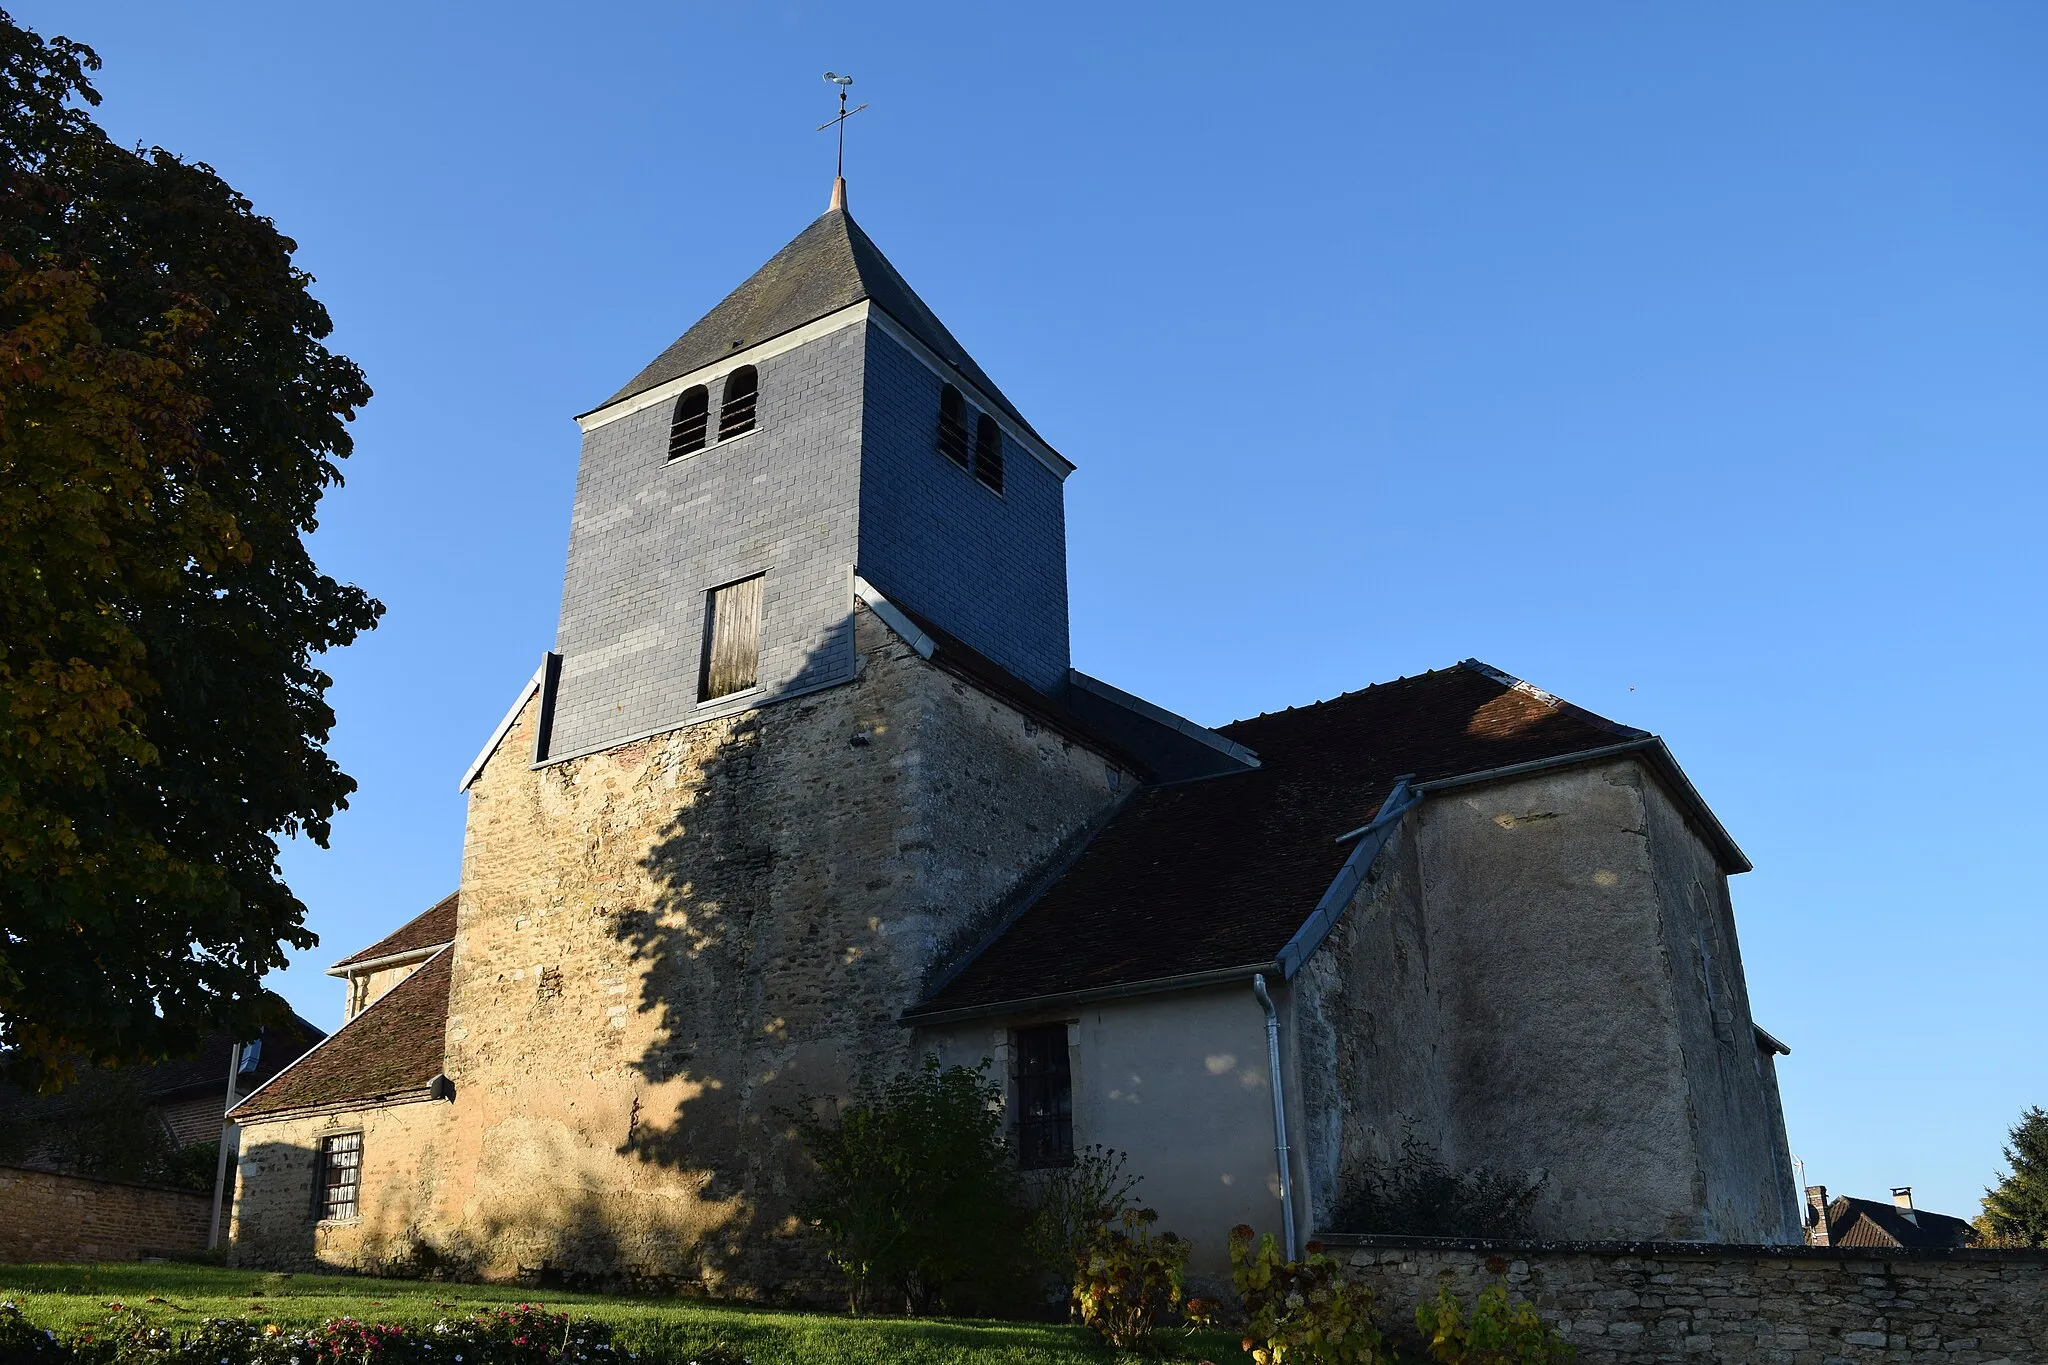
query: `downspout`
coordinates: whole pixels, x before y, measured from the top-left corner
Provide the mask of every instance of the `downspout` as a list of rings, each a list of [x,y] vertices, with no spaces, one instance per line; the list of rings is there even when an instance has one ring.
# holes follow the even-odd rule
[[[230,1150],[229,1137],[235,1126],[226,1119],[226,1113],[232,1110],[238,1099],[237,1090],[243,1046],[238,1042],[231,1047],[230,1064],[226,1089],[226,1101],[217,1161],[216,1178],[213,1190],[212,1218],[207,1246],[208,1251],[218,1250],[221,1230],[221,1204]]]
[[[1277,1010],[1268,991],[1264,973],[1253,976],[1253,991],[1265,1015],[1273,1107],[1276,1155],[1282,1204],[1283,1249],[1286,1260],[1296,1259],[1296,1232],[1289,1145],[1287,1137]]]

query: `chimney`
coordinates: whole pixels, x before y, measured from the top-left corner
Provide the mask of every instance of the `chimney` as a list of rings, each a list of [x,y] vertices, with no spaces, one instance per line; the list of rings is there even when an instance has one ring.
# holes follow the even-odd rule
[[[1805,1187],[1806,1207],[1807,1241],[1810,1246],[1827,1246],[1831,1244],[1827,1216],[1828,1192],[1824,1184]]]
[[[1896,1207],[1909,1211],[1913,1209],[1912,1191],[1910,1186],[1892,1187],[1891,1192],[1893,1201]]]

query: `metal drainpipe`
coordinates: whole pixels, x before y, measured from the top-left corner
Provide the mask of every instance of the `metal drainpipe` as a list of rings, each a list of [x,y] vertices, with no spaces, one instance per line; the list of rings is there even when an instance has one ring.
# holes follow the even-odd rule
[[[1276,1154],[1282,1204],[1283,1232],[1283,1250],[1288,1261],[1296,1258],[1296,1229],[1292,1187],[1290,1153],[1287,1138],[1277,1011],[1268,991],[1263,972],[1253,976],[1253,991],[1265,1015],[1274,1120]]]
[[[223,1126],[221,1132],[213,1197],[212,1217],[207,1247],[209,1251],[218,1249],[221,1229],[221,1203],[229,1155],[229,1135],[233,1126],[225,1120],[225,1112],[232,1109],[237,1100],[237,1089],[243,1045],[236,1043],[231,1047],[230,1066],[227,1084]]]

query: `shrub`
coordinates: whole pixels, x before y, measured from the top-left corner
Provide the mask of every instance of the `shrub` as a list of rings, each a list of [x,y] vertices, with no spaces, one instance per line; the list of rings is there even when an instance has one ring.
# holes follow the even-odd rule
[[[1341,1263],[1311,1242],[1301,1260],[1285,1260],[1271,1234],[1256,1237],[1250,1226],[1238,1225],[1229,1234],[1233,1283],[1243,1303],[1246,1320],[1244,1348],[1258,1365],[1382,1365],[1393,1360],[1373,1319],[1374,1300],[1371,1291],[1344,1278]]]
[[[922,1065],[826,1118],[809,1107],[785,1114],[819,1172],[815,1186],[797,1210],[824,1238],[828,1254],[847,1280],[850,1311],[863,1313],[892,1291],[912,1313],[962,1305],[1014,1283],[1026,1253],[1027,1209],[1003,1132],[1000,1087],[988,1081],[983,1066],[942,1068],[929,1056]]]
[[[1403,1137],[1399,1155],[1390,1161],[1369,1161],[1346,1180],[1332,1225],[1348,1233],[1394,1233],[1425,1236],[1507,1238],[1525,1235],[1534,1201],[1544,1182],[1542,1175],[1530,1181],[1482,1166],[1456,1172],[1411,1132]]]
[[[1189,1243],[1172,1232],[1153,1234],[1148,1230],[1158,1217],[1153,1209],[1125,1208],[1112,1220],[1105,1220],[1093,1231],[1077,1260],[1073,1299],[1077,1318],[1109,1345],[1121,1350],[1151,1352],[1161,1317],[1182,1303],[1184,1270],[1191,1248]]]
[[[1047,1271],[1056,1276],[1061,1297],[1065,1299],[1077,1266],[1095,1237],[1129,1204],[1141,1178],[1125,1173],[1125,1154],[1095,1144],[1076,1152],[1072,1164],[1035,1173],[1029,1182],[1035,1196],[1028,1243],[1033,1258]]]
[[[61,1361],[68,1354],[51,1333],[33,1326],[14,1302],[0,1302],[0,1361],[17,1362]]]
[[[1505,1285],[1497,1283],[1479,1294],[1470,1317],[1466,1317],[1456,1296],[1446,1286],[1433,1302],[1425,1302],[1416,1309],[1416,1327],[1427,1343],[1430,1358],[1444,1365],[1566,1365],[1575,1358],[1575,1351],[1525,1302],[1511,1302]]]

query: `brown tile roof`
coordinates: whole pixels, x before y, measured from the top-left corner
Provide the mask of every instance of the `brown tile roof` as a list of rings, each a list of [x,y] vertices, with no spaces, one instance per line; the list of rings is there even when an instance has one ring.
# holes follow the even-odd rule
[[[1221,727],[1218,732],[1259,754],[1259,770],[1144,788],[1097,836],[1068,871],[991,943],[906,1018],[1270,963],[1312,911],[1351,851],[1336,836],[1368,823],[1403,774],[1427,782],[1651,738],[1525,686],[1474,660],[1460,665]]]
[[[410,951],[437,947],[452,942],[456,932],[459,891],[450,894],[376,943],[336,963],[328,971],[333,973],[352,965]]]
[[[316,1106],[373,1103],[423,1092],[444,1070],[446,1026],[452,951],[443,950],[268,1084],[252,1094],[231,1112],[238,1121]]]
[[[1974,1228],[1964,1219],[1923,1210],[1906,1211],[1891,1203],[1842,1196],[1831,1201],[1828,1208],[1830,1242],[1835,1246],[1860,1247],[1942,1248],[1968,1245],[1974,1238]]]

